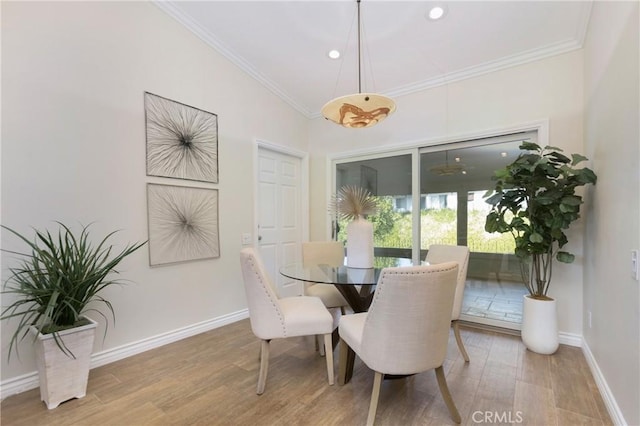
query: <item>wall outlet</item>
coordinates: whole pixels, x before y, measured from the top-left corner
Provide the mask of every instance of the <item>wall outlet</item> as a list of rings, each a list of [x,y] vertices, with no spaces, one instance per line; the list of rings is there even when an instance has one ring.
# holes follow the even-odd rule
[[[638,250],[632,250],[631,253],[631,273],[633,278],[637,281],[639,280],[639,275],[638,254]]]
[[[249,233],[245,233],[241,234],[241,241],[242,245],[250,245],[252,242],[252,235]]]

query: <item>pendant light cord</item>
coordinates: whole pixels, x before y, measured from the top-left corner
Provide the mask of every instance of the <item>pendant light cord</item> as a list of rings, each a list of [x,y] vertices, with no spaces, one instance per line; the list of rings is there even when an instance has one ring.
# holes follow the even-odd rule
[[[362,93],[361,82],[361,38],[360,5],[360,0],[357,0],[357,14],[358,36],[358,93]]]
[[[396,110],[395,102],[387,96],[375,93],[362,93],[362,84],[363,56],[367,53],[363,50],[362,41],[363,35],[361,11],[361,0],[356,0],[357,4],[357,33],[358,75],[358,94],[342,96],[331,100],[322,107],[322,115],[328,120],[347,128],[359,128],[370,127],[380,122]]]

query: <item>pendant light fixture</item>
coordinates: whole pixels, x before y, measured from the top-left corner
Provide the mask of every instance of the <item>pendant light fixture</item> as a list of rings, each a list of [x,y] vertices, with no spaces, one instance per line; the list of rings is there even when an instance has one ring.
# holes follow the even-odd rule
[[[445,164],[440,164],[430,168],[430,172],[438,176],[451,176],[457,174],[467,174],[466,168],[465,164],[461,163],[459,157],[455,158],[455,164],[449,164],[448,157],[448,149],[445,153]]]
[[[350,128],[359,128],[370,127],[385,119],[389,115],[395,111],[396,107],[394,101],[390,98],[381,94],[371,93],[362,93],[362,71],[361,62],[362,58],[361,41],[361,32],[360,0],[357,0],[358,52],[358,93],[335,98],[324,105],[321,111],[325,118],[345,127]]]

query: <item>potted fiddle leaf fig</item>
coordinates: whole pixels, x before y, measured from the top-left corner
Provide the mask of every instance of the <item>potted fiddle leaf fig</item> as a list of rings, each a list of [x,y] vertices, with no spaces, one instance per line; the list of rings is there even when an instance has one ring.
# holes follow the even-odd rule
[[[41,398],[50,410],[70,398],[81,398],[86,394],[90,357],[93,344],[96,322],[85,315],[89,311],[108,319],[101,309],[105,307],[115,321],[113,305],[102,296],[102,291],[109,286],[123,282],[112,277],[119,272],[115,268],[125,258],[143,246],[147,242],[131,244],[116,254],[113,246],[108,244],[108,240],[115,232],[110,233],[95,245],[90,239],[88,226],[84,226],[78,234],[58,221],[58,233],[53,235],[48,231],[36,231],[33,240],[4,225],[0,226],[26,243],[27,252],[3,251],[16,255],[19,259],[17,266],[11,267],[2,292],[9,304],[3,309],[0,320],[17,319],[17,325],[11,338],[8,357],[14,349],[18,352],[18,342],[33,332],[40,385]]]
[[[522,337],[525,344],[529,349],[539,353],[554,353],[558,346],[555,300],[547,295],[551,279],[554,260],[565,263],[573,263],[575,256],[562,248],[569,242],[565,231],[580,217],[580,206],[583,202],[582,196],[576,193],[577,187],[596,183],[597,177],[591,169],[577,166],[588,158],[578,154],[572,154],[570,158],[564,155],[561,149],[549,146],[541,147],[537,143],[523,142],[520,147],[523,152],[511,163],[494,173],[495,188],[485,194],[486,200],[492,207],[486,218],[485,227],[486,232],[512,233],[515,243],[515,255],[521,260],[523,280],[530,294],[525,296],[523,310]],[[547,316],[533,316],[534,309],[547,310]]]

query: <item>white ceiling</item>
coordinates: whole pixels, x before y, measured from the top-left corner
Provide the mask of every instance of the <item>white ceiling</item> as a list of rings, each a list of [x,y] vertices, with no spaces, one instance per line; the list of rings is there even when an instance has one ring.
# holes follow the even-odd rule
[[[591,1],[393,1],[361,0],[364,58],[363,63],[362,92],[375,91],[394,97],[581,48],[591,9]],[[326,101],[334,97],[358,92],[356,0],[328,1],[237,1],[159,1],[154,3],[306,116],[315,118]],[[424,16],[433,4],[444,4],[448,10],[445,18],[439,21],[430,21]],[[343,51],[342,59],[332,61],[326,55],[331,48]]]

